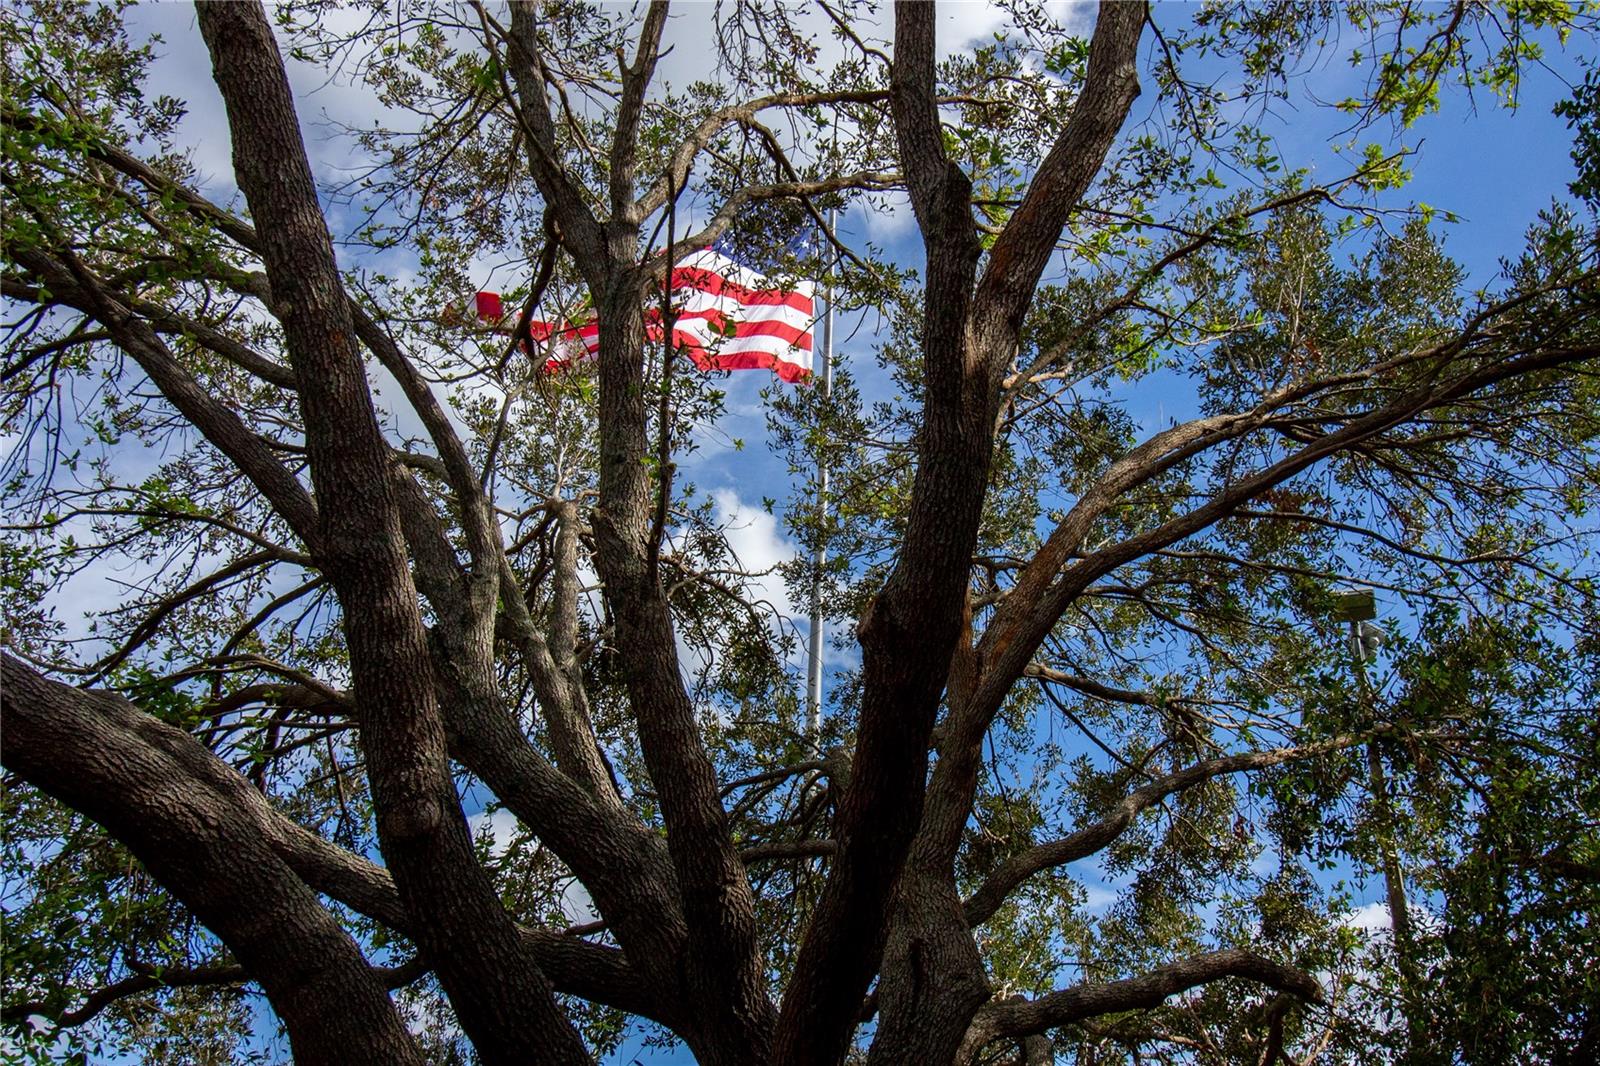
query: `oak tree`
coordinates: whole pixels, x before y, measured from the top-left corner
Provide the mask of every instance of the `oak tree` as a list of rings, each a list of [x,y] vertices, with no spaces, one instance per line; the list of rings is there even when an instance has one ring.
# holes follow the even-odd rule
[[[707,1064],[1082,1062],[1557,1061],[1600,1043],[1596,977],[1596,601],[1590,576],[1600,342],[1592,181],[1562,191],[1482,290],[1444,252],[1441,214],[1403,199],[1408,151],[1361,146],[1366,130],[1407,131],[1470,91],[1514,103],[1523,70],[1563,43],[1592,42],[1594,13],[1563,4],[1098,6],[1083,37],[1024,2],[992,43],[943,59],[932,4],[899,3],[885,33],[865,3],[605,6],[516,0],[508,5],[195,5],[230,133],[236,199],[214,196],[177,138],[185,105],[143,90],[153,47],[128,32],[122,7],[43,3],[5,17],[4,140],[7,476],[4,696],[8,888],[4,1016],[22,1053],[82,1053],[91,1032],[160,1062],[269,1055],[244,992],[260,992],[300,1062],[593,1062],[638,1023]],[[790,529],[827,559],[785,564],[797,597],[814,594],[858,664],[838,673],[820,732],[809,732],[788,662],[794,642],[683,467],[725,413],[725,392],[653,331],[672,262],[726,236],[779,279],[826,273],[837,306],[881,315],[881,344],[841,368],[837,387],[772,393],[774,447],[803,475],[823,460],[834,475],[824,511],[797,497]],[[1331,181],[1277,152],[1270,125],[1315,52],[1346,53],[1365,80],[1342,102],[1346,170]],[[383,106],[374,125],[345,130],[363,169],[318,186],[284,56],[365,86]],[[898,195],[914,217],[921,260],[833,234],[796,260],[789,239],[839,211],[889,211]],[[1388,640],[1376,662],[1347,646],[1335,594],[1353,586],[1382,593]],[[513,265],[511,338],[457,313],[487,262]],[[597,322],[596,360],[551,374],[531,320]],[[86,635],[62,627],[62,596],[120,568],[130,585]],[[1351,881],[1382,883],[1392,932],[1370,939],[1350,928]],[[1090,860],[1125,888],[1109,912],[1085,905]],[[1140,413],[1136,388],[1186,396],[1175,419]],[[1591,83],[1562,112],[1592,137]],[[675,50],[694,48],[690,76],[668,76]]]

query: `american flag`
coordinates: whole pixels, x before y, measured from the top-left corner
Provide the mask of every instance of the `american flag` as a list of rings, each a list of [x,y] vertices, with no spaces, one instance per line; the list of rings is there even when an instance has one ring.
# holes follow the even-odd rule
[[[808,280],[777,288],[743,257],[726,235],[711,246],[681,259],[671,272],[674,345],[702,370],[771,369],[785,382],[806,380],[812,368],[812,326],[815,316],[812,284]],[[600,343],[598,324],[593,319],[580,325],[562,325],[541,321],[530,321],[530,335],[548,350],[547,369],[554,370],[597,355]],[[496,323],[507,333],[515,326],[514,316],[508,321],[499,293],[478,292],[475,307],[480,318]],[[658,342],[663,338],[659,305],[645,309],[647,338]],[[810,250],[810,235],[791,243],[791,250],[801,255]]]

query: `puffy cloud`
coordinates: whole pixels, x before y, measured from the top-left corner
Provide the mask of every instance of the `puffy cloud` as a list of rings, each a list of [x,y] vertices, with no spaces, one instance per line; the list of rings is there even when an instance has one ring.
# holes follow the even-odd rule
[[[574,877],[563,886],[561,905],[563,915],[572,924],[577,925],[596,921],[601,917],[594,905],[592,897],[583,884]]]
[[[741,569],[762,575],[751,580],[754,596],[770,602],[783,618],[793,619],[803,614],[792,601],[783,580],[773,569],[797,556],[798,548],[779,533],[776,518],[761,507],[747,504],[733,488],[722,488],[711,492],[719,525],[723,527],[729,545]]]
[[[499,808],[492,811],[484,809],[468,817],[469,829],[475,839],[488,838],[491,854],[496,857],[503,856],[507,850],[518,829],[518,819],[506,808]]]
[[[1344,926],[1369,932],[1391,929],[1391,918],[1387,905],[1379,900],[1364,905],[1346,915],[1342,921]]]

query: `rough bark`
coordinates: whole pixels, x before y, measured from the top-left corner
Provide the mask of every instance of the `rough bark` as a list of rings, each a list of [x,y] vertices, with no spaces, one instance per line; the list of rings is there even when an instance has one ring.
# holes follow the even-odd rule
[[[142,714],[116,696],[79,690],[44,678],[7,653],[0,656],[0,697],[5,723],[4,766],[37,787],[94,820],[128,846],[148,871],[218,936],[263,990],[287,1029],[298,1063],[422,1063],[421,1055],[390,1002],[385,988],[331,914],[256,829],[255,819],[239,792],[250,792],[245,780],[182,732]]]
[[[772,1012],[756,938],[754,899],[742,861],[732,840],[714,769],[701,740],[695,710],[683,686],[670,610],[657,570],[650,565],[654,492],[648,472],[642,318],[637,281],[617,282],[600,306],[600,498],[591,519],[596,539],[596,565],[603,579],[619,646],[629,649],[624,678],[637,724],[641,750],[661,807],[683,915],[688,931],[683,978],[697,1037],[696,1053],[707,1063],[761,1062],[771,1035]]]
[[[889,941],[884,957],[878,995],[880,1018],[869,1061],[874,1066],[888,1066],[907,1061],[938,1063],[950,1062],[975,1014],[993,995],[975,939],[963,917],[961,901],[953,882],[909,867],[899,886]]]
[[[254,218],[279,321],[297,378],[313,484],[319,499],[339,501],[320,512],[318,561],[339,595],[364,751],[378,814],[379,842],[402,899],[466,1031],[486,1061],[587,1062],[588,1052],[553,998],[550,984],[526,952],[477,860],[449,771],[415,589],[410,579],[384,444],[374,413],[352,321],[302,142],[291,94],[269,21],[259,5],[199,3],[196,8],[232,129],[235,171]]]
[[[904,171],[923,236],[928,267],[923,332],[924,402],[913,491],[903,547],[887,582],[865,611],[857,632],[863,655],[862,698],[855,758],[837,819],[838,854],[801,946],[780,1015],[773,1059],[788,1064],[837,1061],[845,1052],[866,987],[878,968],[893,892],[922,812],[928,742],[960,629],[968,569],[987,480],[997,399],[985,353],[973,341],[970,317],[979,247],[970,213],[971,181],[945,154],[939,128],[933,76],[934,26],[932,5],[901,4],[896,7],[896,53],[891,75],[891,101]]]
[[[437,972],[479,1054],[488,1062],[585,1061],[584,1048],[550,993],[557,989],[650,1017],[674,1029],[705,1064],[841,1062],[866,1002],[878,1018],[872,1063],[975,1061],[996,1040],[1043,1060],[1051,1053],[1042,1031],[1096,1015],[1152,1007],[1169,995],[1229,975],[1316,999],[1310,977],[1243,951],[1219,951],[1125,980],[995,1004],[973,933],[1029,877],[1103,849],[1160,799],[1221,774],[1252,770],[1364,740],[1211,759],[1139,787],[1098,821],[1014,855],[962,902],[952,865],[974,803],[984,731],[1064,612],[1095,580],[1209,526],[1339,450],[1365,446],[1413,416],[1508,378],[1596,357],[1590,348],[1452,361],[1474,337],[1471,327],[1444,347],[1265,396],[1256,408],[1165,429],[1111,465],[1025,565],[974,643],[967,588],[1006,371],[1042,270],[1130,112],[1145,4],[1102,4],[1080,100],[1012,218],[983,261],[972,219],[970,181],[943,150],[931,4],[901,4],[890,89],[818,94],[809,103],[888,99],[910,197],[926,244],[923,407],[904,545],[887,582],[861,619],[862,699],[854,762],[828,768],[841,797],[832,840],[779,841],[739,850],[677,657],[672,611],[656,571],[663,500],[648,441],[653,402],[640,306],[671,257],[641,248],[640,219],[665,206],[719,129],[802,99],[777,95],[722,110],[691,131],[651,190],[637,199],[640,118],[668,11],[651,3],[631,60],[623,52],[607,178],[610,219],[564,166],[535,31],[540,5],[516,1],[506,34],[481,10],[490,47],[503,48],[531,170],[594,298],[600,323],[600,494],[590,525],[625,684],[665,833],[646,827],[626,809],[589,721],[577,652],[577,505],[559,500],[552,621],[543,630],[523,597],[478,473],[426,380],[341,286],[271,30],[259,7],[202,4],[200,19],[233,127],[239,181],[257,225],[253,228],[185,189],[175,199],[265,261],[267,273],[222,281],[263,301],[283,323],[290,367],[162,312],[86,271],[66,241],[18,258],[34,287],[6,278],[5,295],[72,306],[95,318],[182,415],[230,459],[293,530],[340,597],[354,681],[353,697],[387,871],[290,823],[196,742],[112,699],[57,686],[6,660],[7,767],[105,824],[219,934],[286,1019],[298,1058],[409,1062],[415,1055],[376,977],[314,895],[322,892],[415,939]],[[1277,425],[1280,413],[1338,385],[1358,388],[1425,362],[1458,376],[1397,376],[1382,405],[1291,438],[1299,447],[1160,526],[1085,555],[1092,527],[1137,489],[1203,451]],[[514,924],[473,854],[448,759],[478,776],[587,886],[621,950]],[[162,338],[187,330],[221,356],[300,398],[316,499],[260,438],[186,372]],[[833,860],[780,1010],[773,1011],[746,862],[817,855]],[[378,432],[358,342],[395,375],[439,455],[400,457],[446,483],[470,561],[463,567],[445,521]],[[553,759],[531,743],[500,692],[496,639],[510,639],[528,670]],[[747,200],[888,181],[878,173],[739,189],[703,231],[727,225]],[[154,190],[174,187],[128,155],[98,147],[93,156]],[[927,758],[940,705],[948,708],[930,781]],[[419,590],[435,621],[425,630]],[[178,595],[204,595],[209,578]]]
[[[918,1061],[949,1062],[973,1014],[989,996],[989,986],[954,884],[953,860],[976,786],[982,734],[988,719],[962,713],[978,665],[967,652],[963,601],[942,606],[956,627],[949,637],[957,660],[948,695],[952,711],[898,897],[880,984],[880,1028],[874,1042],[874,1062],[888,1063],[907,1056]],[[982,379],[982,402],[966,401],[967,414],[988,419],[987,427],[967,429],[975,446],[981,441],[986,474],[1001,375],[1017,345],[1022,319],[1063,227],[1099,170],[1138,93],[1135,58],[1145,16],[1143,3],[1103,4],[1098,15],[1084,87],[1069,119],[1017,211],[995,243],[973,296],[971,277],[936,286],[939,259],[949,251],[928,240],[930,276],[925,314],[934,327],[967,338],[969,374]],[[971,239],[969,193],[962,192],[959,205],[939,205],[933,150],[938,149],[931,69],[931,27],[915,23],[897,44],[895,113],[904,153],[929,160],[904,162],[914,193],[923,234],[947,232],[958,224]],[[958,283],[963,287],[965,320],[940,324],[938,316]],[[965,599],[970,542],[963,557],[940,562],[961,580],[951,591]],[[903,58],[922,55],[920,76],[900,68]],[[980,506],[985,482],[971,486]],[[936,343],[932,334],[924,337],[925,352]],[[937,673],[942,685],[948,665]]]
[[[1241,949],[1226,949],[1167,964],[1139,977],[1101,984],[1086,983],[1028,1001],[1012,1000],[991,1005],[980,1012],[954,1061],[960,1066],[976,1063],[983,1048],[997,1039],[1022,1037],[1087,1018],[1158,1006],[1169,996],[1228,976],[1250,979],[1315,1004],[1324,1001],[1322,986],[1311,975]]]
[[[599,498],[590,520],[595,534],[595,559],[620,646],[629,649],[624,680],[637,724],[641,750],[660,804],[681,915],[687,934],[677,961],[685,998],[682,1035],[707,1064],[761,1061],[772,1034],[772,1008],[757,940],[753,893],[729,830],[712,763],[701,741],[695,710],[683,686],[669,606],[656,569],[652,539],[655,493],[647,457],[648,406],[641,307],[650,273],[638,267],[641,211],[634,198],[637,113],[654,67],[668,5],[655,2],[649,9],[634,58],[622,71],[622,95],[612,148],[611,219],[599,221],[560,165],[537,41],[536,6],[514,2],[506,55],[517,91],[517,113],[528,139],[530,169],[561,223],[563,237],[595,295],[600,336]]]

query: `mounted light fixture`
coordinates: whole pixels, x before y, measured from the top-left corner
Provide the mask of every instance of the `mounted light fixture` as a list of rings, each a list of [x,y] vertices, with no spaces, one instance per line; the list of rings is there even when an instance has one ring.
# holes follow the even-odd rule
[[[1354,623],[1376,619],[1375,595],[1371,590],[1358,590],[1336,594],[1333,598],[1334,607],[1333,613],[1336,618]]]
[[[1374,592],[1369,589],[1334,594],[1333,603],[1333,614],[1335,618],[1350,623],[1349,644],[1352,656],[1358,663],[1374,660],[1387,635],[1374,621],[1377,615]]]

